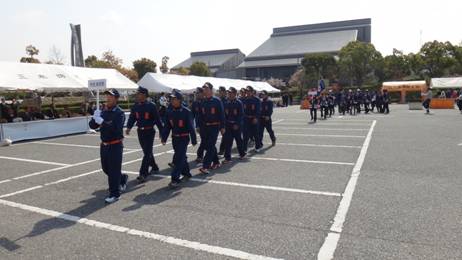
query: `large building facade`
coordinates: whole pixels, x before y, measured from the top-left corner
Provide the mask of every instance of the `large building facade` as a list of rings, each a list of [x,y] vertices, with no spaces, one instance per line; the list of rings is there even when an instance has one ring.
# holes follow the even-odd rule
[[[277,78],[286,81],[290,78],[300,65],[303,58],[307,53],[329,53],[335,55],[346,45],[352,41],[371,42],[371,19],[361,19],[359,20],[354,20],[295,26],[274,28],[271,36],[256,49],[245,58],[238,68],[245,69],[245,78],[255,80],[261,80],[273,78]]]
[[[244,69],[237,68],[244,60],[245,55],[238,49],[226,49],[224,50],[205,51],[199,52],[192,52],[189,58],[177,65],[172,68],[173,70],[177,70],[182,67],[185,68],[189,68],[193,63],[198,62],[202,62],[206,64],[209,68],[214,77],[225,78],[234,78],[239,79],[244,77]]]

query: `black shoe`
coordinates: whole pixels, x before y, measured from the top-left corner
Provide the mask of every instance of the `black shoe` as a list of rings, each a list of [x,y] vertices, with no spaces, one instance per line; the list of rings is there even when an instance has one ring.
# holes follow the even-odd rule
[[[148,175],[154,175],[154,174],[159,172],[159,168],[157,167],[153,168],[152,168]]]
[[[191,177],[192,179],[192,175],[190,174],[186,174],[188,175],[183,175],[181,179],[179,180],[182,182],[187,182]]]
[[[173,181],[169,183],[168,186],[170,189],[175,189],[179,187],[180,186],[180,182],[174,181]]]
[[[171,161],[169,164],[168,162],[168,166],[172,168],[176,167],[175,166]]]
[[[151,172],[155,171],[153,172],[158,172],[159,170],[159,168],[157,164],[154,164],[151,169]]]
[[[224,155],[224,151],[220,151],[218,154],[219,156],[223,156]]]
[[[147,181],[145,176],[143,175],[139,175],[137,178],[138,181],[141,185],[141,183],[145,183]]]
[[[272,146],[275,146],[276,144],[276,140],[273,140],[272,142]]]

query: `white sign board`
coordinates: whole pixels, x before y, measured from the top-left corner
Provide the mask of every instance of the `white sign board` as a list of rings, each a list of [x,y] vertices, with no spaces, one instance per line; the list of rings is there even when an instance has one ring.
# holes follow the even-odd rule
[[[88,88],[91,90],[105,90],[107,84],[106,79],[98,79],[96,80],[88,80]]]

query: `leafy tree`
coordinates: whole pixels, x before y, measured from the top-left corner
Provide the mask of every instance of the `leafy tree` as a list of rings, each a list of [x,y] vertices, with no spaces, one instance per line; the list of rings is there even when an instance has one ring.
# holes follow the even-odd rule
[[[169,71],[168,64],[167,64],[169,60],[169,57],[168,56],[164,56],[162,59],[162,64],[160,68],[160,71],[163,73],[167,73]]]
[[[381,63],[382,57],[381,53],[377,51],[373,44],[355,41],[349,43],[344,47],[340,50],[339,57],[339,63],[341,71],[343,71],[345,76],[349,79],[351,85],[355,82],[358,86],[362,86],[366,80],[370,76],[375,76],[376,70],[380,70]]]
[[[406,55],[403,54],[403,52],[393,48],[393,54],[384,57],[383,62],[383,68],[384,76],[386,80],[403,80],[405,77],[410,75],[411,73],[409,62]]]
[[[112,51],[110,49],[102,54],[102,60],[106,62],[110,65],[111,68],[116,68],[122,66],[123,60],[120,58],[114,55]]]
[[[134,82],[137,82],[139,79],[137,71],[136,71],[133,69],[128,69],[123,67],[119,67],[117,68],[116,68],[120,73],[124,75],[128,78]]]
[[[207,65],[203,62],[196,62],[192,64],[189,69],[190,71],[190,75],[203,76],[211,76],[211,73]]]
[[[420,53],[424,66],[425,70],[425,74],[430,77],[441,77],[447,75],[450,68],[458,63],[455,58],[455,49],[453,45],[449,42],[442,42],[434,41],[425,43],[421,48]]]
[[[301,63],[303,66],[307,75],[315,75],[316,79],[323,78],[331,78],[335,72],[336,61],[332,55],[326,54],[306,54]]]
[[[141,58],[141,59],[134,61],[133,64],[134,70],[138,73],[138,77],[141,78],[147,73],[152,72],[157,72],[157,68],[156,70],[157,65],[155,62],[147,58]]]
[[[88,56],[85,60],[85,63],[86,67],[95,68],[112,68],[110,63],[107,62],[99,59],[94,55],[90,55],[92,56]]]
[[[27,55],[31,56],[29,57],[22,57],[20,60],[20,62],[25,63],[40,63],[40,61],[38,59],[34,58],[34,55],[38,55],[39,53],[39,49],[32,45],[28,45],[25,50],[26,50]]]

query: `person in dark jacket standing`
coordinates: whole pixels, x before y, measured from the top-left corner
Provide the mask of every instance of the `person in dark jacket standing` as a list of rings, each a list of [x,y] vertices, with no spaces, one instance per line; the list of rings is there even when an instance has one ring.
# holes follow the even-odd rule
[[[204,174],[208,174],[210,169],[216,169],[220,167],[216,146],[219,133],[224,135],[225,131],[225,122],[224,109],[221,100],[213,95],[213,85],[208,82],[203,85],[204,99],[202,103],[202,110],[199,116],[200,127],[199,131],[204,131],[205,141],[205,155],[202,167],[198,170]]]
[[[98,109],[95,111],[89,124],[90,129],[100,129],[101,135],[101,141],[100,151],[102,170],[108,176],[109,190],[109,196],[105,198],[105,202],[109,204],[115,202],[119,199],[121,191],[125,191],[128,178],[129,177],[121,172],[123,151],[123,129],[125,121],[125,115],[124,113],[117,104],[120,94],[116,89],[110,89],[105,92],[107,99],[106,108],[103,112]]]
[[[220,86],[219,89],[219,97],[223,105],[224,106],[227,101],[227,92],[225,87],[224,86]],[[224,143],[224,139],[222,139],[220,143],[218,155],[224,155],[225,147]]]
[[[261,106],[261,112],[259,128],[259,135],[260,147],[263,147],[263,138],[265,129],[266,129],[269,135],[272,142],[272,146],[276,146],[276,138],[274,132],[272,128],[272,119],[273,109],[274,105],[272,100],[270,100],[267,91],[263,90],[261,94],[262,99]]]
[[[143,159],[137,180],[141,183],[145,182],[147,176],[153,174],[159,170],[153,155],[153,146],[155,135],[154,125],[156,125],[160,134],[163,126],[157,108],[155,104],[147,101],[148,93],[147,88],[139,87],[137,91],[137,102],[132,107],[127,124],[126,135],[129,135],[131,130],[136,122],[138,139],[143,152]],[[149,171],[149,167],[151,167],[151,171]]]
[[[162,134],[161,141],[164,146],[171,131],[172,135],[172,145],[174,150],[173,163],[173,167],[171,173],[171,181],[169,184],[169,188],[176,188],[180,185],[181,181],[186,181],[192,177],[187,159],[187,148],[190,141],[193,146],[197,145],[196,135],[190,110],[182,104],[183,95],[178,91],[171,93],[171,99],[172,109],[167,112],[166,117],[167,121]],[[183,175],[182,179],[179,178]]]

